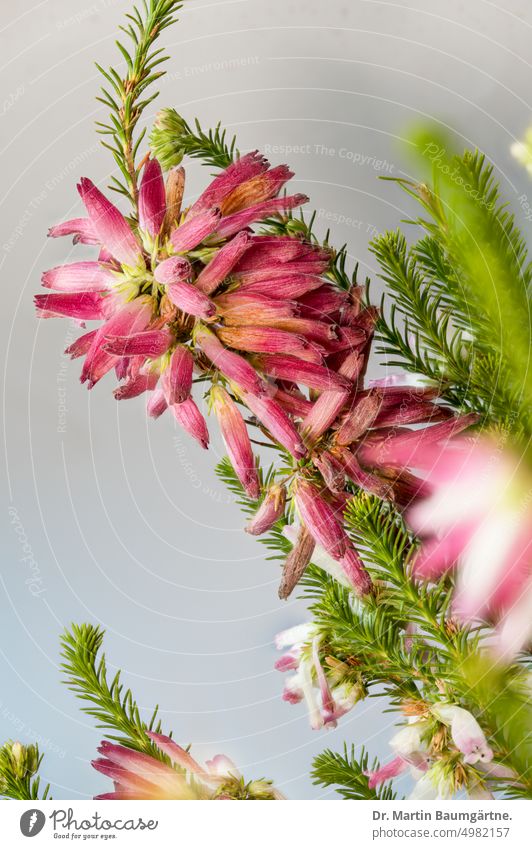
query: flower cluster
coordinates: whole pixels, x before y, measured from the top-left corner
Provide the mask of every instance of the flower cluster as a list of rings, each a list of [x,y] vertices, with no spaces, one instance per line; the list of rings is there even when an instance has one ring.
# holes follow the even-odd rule
[[[217,755],[203,767],[184,749],[167,736],[153,732],[146,733],[160,752],[167,756],[169,763],[165,763],[153,756],[103,740],[98,750],[102,757],[92,762],[93,768],[112,779],[115,791],[96,796],[95,799],[224,800],[281,800],[283,796],[269,781],[261,780],[246,783],[232,761],[223,755]]]
[[[325,668],[321,660],[322,640],[318,630],[314,624],[306,623],[289,629],[278,634],[275,640],[276,647],[284,652],[274,665],[278,671],[293,673],[286,679],[282,699],[294,705],[304,700],[308,711],[311,728],[315,730],[336,727],[337,720],[351,710],[366,693],[361,676],[344,662],[328,656]]]
[[[43,285],[55,291],[35,297],[41,317],[67,316],[82,324],[93,319],[103,323],[84,334],[67,349],[72,357],[84,357],[81,380],[92,387],[111,370],[121,382],[114,395],[120,401],[149,391],[148,413],[156,418],[169,408],[178,423],[206,449],[209,443],[208,426],[192,394],[194,381],[211,383],[207,402],[217,416],[231,462],[248,496],[260,502],[259,512],[247,531],[261,535],[283,516],[289,495],[302,523],[283,575],[280,594],[285,599],[303,574],[318,544],[336,561],[360,596],[372,591],[371,581],[343,526],[343,512],[353,484],[403,506],[422,492],[422,484],[405,467],[398,469],[375,459],[374,448],[407,425],[440,422],[424,432],[426,441],[438,442],[471,422],[468,417],[454,419],[450,411],[436,404],[436,388],[385,385],[363,388],[377,310],[363,305],[360,287],[342,290],[327,277],[332,253],[294,235],[255,234],[250,226],[268,216],[286,213],[308,200],[304,195],[277,196],[292,174],[284,164],[273,169],[259,153],[252,151],[222,171],[191,206],[184,208],[185,174],[181,167],[171,169],[165,181],[159,161],[148,158],[141,177],[137,221],[129,220],[86,178],[78,187],[88,215],[53,227],[50,236],[74,235],[74,241],[98,246],[98,260],[61,266],[43,274]],[[245,414],[272,443],[285,449],[291,466],[268,492],[263,492]],[[420,432],[406,430],[404,438],[415,445]]]
[[[340,572],[359,596],[372,592],[372,583],[360,557],[344,527],[343,514],[354,486],[393,502],[400,510],[428,492],[423,482],[408,470],[415,465],[415,451],[427,445],[441,446],[452,436],[475,422],[476,415],[455,416],[435,402],[438,392],[436,388],[396,385],[394,380],[364,389],[363,380],[369,357],[375,310],[368,308],[358,314],[359,325],[364,325],[367,336],[365,342],[327,358],[328,367],[337,369],[337,374],[349,380],[349,386],[322,390],[314,399],[299,426],[308,454],[293,466],[291,472],[281,483],[275,482],[265,496],[256,515],[247,527],[248,533],[259,534],[266,532],[284,515],[288,493],[292,497],[300,522],[297,537],[290,537],[293,547],[286,562],[279,592],[281,598],[286,598],[300,579],[309,563],[325,556],[336,563]],[[394,465],[381,457],[388,443],[397,439],[410,448],[409,462]],[[404,425],[436,422],[435,426],[410,430]]]
[[[395,758],[367,775],[369,787],[373,788],[409,770],[416,782],[409,799],[440,799],[451,798],[459,789],[465,789],[471,799],[493,798],[489,785],[490,781],[515,777],[508,768],[493,761],[493,753],[479,724],[470,712],[456,704],[441,702],[431,706],[420,705],[420,711],[409,717],[409,722],[398,731],[390,741]]]
[[[424,541],[413,565],[414,576],[437,581],[446,571],[459,564],[457,586],[454,602],[456,615],[468,622],[487,618],[498,623],[495,649],[500,659],[508,662],[532,640],[532,480],[512,452],[485,437],[453,440],[444,445],[417,445],[414,455],[411,446],[396,437],[385,448],[387,460],[397,468],[412,462],[422,471],[430,494],[408,510],[408,520],[413,529]]]

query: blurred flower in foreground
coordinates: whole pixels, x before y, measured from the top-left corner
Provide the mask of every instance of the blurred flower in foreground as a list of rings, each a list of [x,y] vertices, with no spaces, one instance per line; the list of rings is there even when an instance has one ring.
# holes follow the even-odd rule
[[[417,449],[414,458],[408,445],[400,443],[400,438],[389,443],[387,450],[391,464],[411,464],[423,470],[432,494],[414,505],[407,514],[413,530],[423,539],[423,544],[413,564],[414,575],[435,581],[448,569],[459,563],[455,607],[456,613],[468,622],[484,616],[497,623],[496,650],[502,659],[509,660],[532,640],[532,478],[524,465],[511,451],[502,449],[487,438],[453,440],[444,445],[428,445]]]
[[[511,145],[511,152],[514,158],[518,160],[520,164],[526,167],[527,171],[532,175],[532,127],[529,127],[526,132],[522,142],[516,142]]]
[[[176,744],[170,737],[152,732],[147,732],[148,737],[172,761],[170,766],[151,756],[104,740],[98,750],[102,757],[92,762],[95,769],[112,779],[114,783],[114,792],[98,795],[98,799],[252,800],[277,800],[285,798],[267,780],[260,780],[246,783],[232,762],[221,754],[207,762],[205,768],[198,764],[186,750]]]
[[[307,623],[289,629],[278,634],[275,640],[276,648],[285,651],[275,664],[277,671],[294,673],[286,679],[283,695],[283,699],[294,705],[305,700],[312,729],[317,730],[323,727],[335,728],[338,719],[350,711],[359,700],[365,696],[366,692],[361,678],[353,667],[344,662],[327,656],[325,668],[320,657],[321,638],[315,625]]]

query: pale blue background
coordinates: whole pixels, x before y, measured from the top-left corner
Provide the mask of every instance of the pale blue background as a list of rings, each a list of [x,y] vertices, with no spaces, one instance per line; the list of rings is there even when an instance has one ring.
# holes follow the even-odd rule
[[[75,254],[69,243],[46,241],[47,226],[81,211],[74,184],[84,174],[103,184],[113,164],[98,144],[92,122],[103,115],[94,101],[98,79],[92,63],[116,61],[113,40],[128,2],[109,0],[0,0],[0,64],[2,68],[0,265],[6,478],[2,490],[2,570],[0,628],[0,738],[41,739],[46,758],[42,772],[57,798],[77,798],[104,791],[110,784],[88,766],[101,736],[60,682],[57,636],[67,622],[89,620],[106,627],[109,664],[119,665],[146,713],[158,701],[165,725],[203,757],[222,751],[232,756],[249,776],[271,776],[291,798],[324,798],[307,777],[312,757],[326,746],[340,748],[344,739],[364,744],[385,757],[393,719],[370,699],[345,718],[336,732],[311,733],[303,709],[281,702],[282,675],[273,671],[273,634],[306,618],[299,602],[279,603],[276,593],[277,567],[265,561],[262,547],[242,532],[242,518],[212,471],[222,446],[215,435],[209,455],[175,430],[169,418],[147,424],[142,400],[116,405],[107,380],[90,395],[78,382],[79,363],[69,363],[61,353],[73,332],[65,321],[36,323],[31,305],[41,271]],[[349,217],[351,222],[332,226],[336,243],[349,242],[350,254],[361,259],[363,272],[375,272],[365,246],[371,234],[397,225],[404,212],[399,191],[376,177],[402,171],[397,142],[407,122],[424,115],[442,119],[463,133],[465,143],[480,145],[493,157],[512,204],[530,186],[510,156],[509,147],[530,121],[532,12],[527,0],[408,0],[329,0],[200,0],[186,3],[181,24],[164,35],[172,55],[160,100],[211,126],[219,119],[238,134],[241,148],[298,145],[299,153],[271,155],[274,162],[288,160],[297,172],[294,189],[310,193],[323,221]],[[30,572],[16,530],[24,534],[37,565],[41,594],[32,596],[26,582]],[[189,168],[189,192],[202,188],[208,174],[195,164]]]

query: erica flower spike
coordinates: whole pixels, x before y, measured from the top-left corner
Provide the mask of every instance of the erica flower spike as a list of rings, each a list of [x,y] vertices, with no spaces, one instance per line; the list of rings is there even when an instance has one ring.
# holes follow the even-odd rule
[[[82,326],[87,321],[101,321],[100,328],[85,334],[67,350],[73,357],[84,356],[81,379],[91,388],[107,373],[114,371],[121,384],[115,394],[118,399],[134,397],[144,391],[154,391],[147,408],[156,417],[169,407],[177,421],[206,448],[209,436],[199,408],[191,397],[194,376],[207,374],[228,387],[232,398],[246,399],[249,407],[277,441],[301,457],[305,450],[287,409],[273,400],[287,371],[287,362],[261,362],[253,355],[288,350],[318,364],[324,359],[318,338],[334,338],[334,321],[300,319],[303,307],[295,298],[325,284],[320,276],[329,264],[330,254],[296,238],[254,235],[249,226],[265,216],[289,211],[308,200],[302,195],[276,197],[292,174],[286,165],[273,168],[258,152],[243,156],[217,176],[191,208],[181,209],[185,178],[183,168],[172,169],[165,180],[157,159],[149,159],[143,168],[136,219],[128,219],[85,177],[77,187],[88,215],[51,228],[50,236],[72,235],[75,241],[99,246],[99,256],[95,261],[74,263],[44,272],[43,285],[50,291],[35,298],[40,317],[68,316]],[[258,496],[256,472],[251,468],[241,473],[250,492]],[[243,448],[244,436],[226,432],[225,437],[235,450]],[[326,380],[329,371],[308,371],[311,383]],[[229,398],[214,405],[219,415],[229,409]],[[276,383],[275,368],[283,374]],[[261,280],[267,287],[260,292]]]
[[[286,599],[312,559],[323,548],[346,581],[361,595],[371,592],[372,583],[344,528],[343,512],[354,485],[404,506],[423,491],[423,483],[392,463],[386,453],[391,428],[433,420],[442,423],[426,431],[407,431],[402,439],[437,441],[470,422],[446,421],[451,413],[434,404],[435,390],[394,385],[367,389],[363,386],[377,310],[362,306],[361,290],[354,284],[346,290],[331,282],[332,255],[328,248],[272,228],[257,235],[251,225],[273,215],[284,215],[308,199],[299,194],[277,197],[293,173],[285,166],[271,167],[256,150],[238,159],[218,175],[192,205],[184,209],[185,169],[173,168],[165,177],[157,159],[148,159],[143,168],[135,217],[127,218],[85,177],[77,186],[87,214],[51,228],[50,236],[73,235],[74,241],[97,246],[98,258],[51,269],[42,276],[47,293],[35,297],[40,317],[68,316],[83,327],[86,321],[100,322],[67,349],[71,357],[84,357],[80,380],[91,388],[112,371],[120,382],[114,396],[120,401],[148,392],[148,415],[158,419],[168,408],[176,422],[205,449],[211,440],[199,397],[193,398],[195,384],[212,383],[207,406],[215,412],[232,465],[248,497],[262,504],[247,531],[259,535],[284,518],[286,502],[292,502],[301,521],[298,539],[287,562],[279,594]],[[248,429],[251,423],[271,445],[284,449],[292,466],[286,481],[270,480],[268,494],[262,491],[261,477]]]

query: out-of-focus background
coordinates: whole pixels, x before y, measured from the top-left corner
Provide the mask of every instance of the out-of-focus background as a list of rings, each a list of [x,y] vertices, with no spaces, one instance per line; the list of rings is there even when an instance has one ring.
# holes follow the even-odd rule
[[[277,598],[278,565],[266,561],[263,547],[242,532],[243,517],[212,470],[223,449],[215,430],[208,454],[175,429],[170,418],[147,422],[143,399],[116,404],[110,377],[90,393],[78,383],[79,364],[61,354],[77,333],[67,321],[36,322],[32,303],[43,269],[84,255],[67,240],[47,241],[47,227],[82,212],[74,184],[85,174],[103,188],[114,166],[111,156],[101,148],[93,123],[105,113],[94,100],[100,80],[93,63],[117,63],[114,39],[130,3],[123,0],[0,0],[0,157],[0,257],[4,427],[0,596],[0,737],[39,742],[46,758],[41,772],[56,798],[81,798],[109,790],[109,782],[89,767],[101,735],[60,682],[58,635],[69,622],[90,621],[104,626],[110,670],[119,665],[146,714],[159,702],[164,725],[201,757],[225,751],[250,777],[271,776],[290,798],[327,798],[308,778],[312,757],[326,747],[341,748],[344,740],[364,745],[385,758],[393,720],[379,700],[368,700],[343,719],[336,731],[312,733],[303,708],[281,702],[282,676],[273,670],[275,632],[306,619],[304,606],[295,599],[283,604]],[[527,0],[245,0],[186,0],[180,23],[162,37],[171,54],[158,104],[174,106],[190,119],[197,115],[206,128],[220,120],[237,135],[241,151],[259,147],[276,163],[288,161],[296,173],[292,188],[310,194],[320,228],[331,227],[335,244],[348,242],[351,261],[360,260],[362,275],[377,273],[366,244],[378,232],[396,227],[404,214],[404,198],[394,185],[377,178],[401,175],[408,167],[399,143],[411,121],[428,116],[459,132],[465,145],[479,145],[496,164],[497,174],[525,232],[529,230],[528,180],[508,151],[530,122],[532,107],[532,10]],[[209,173],[195,162],[187,167],[190,198],[205,185]]]

